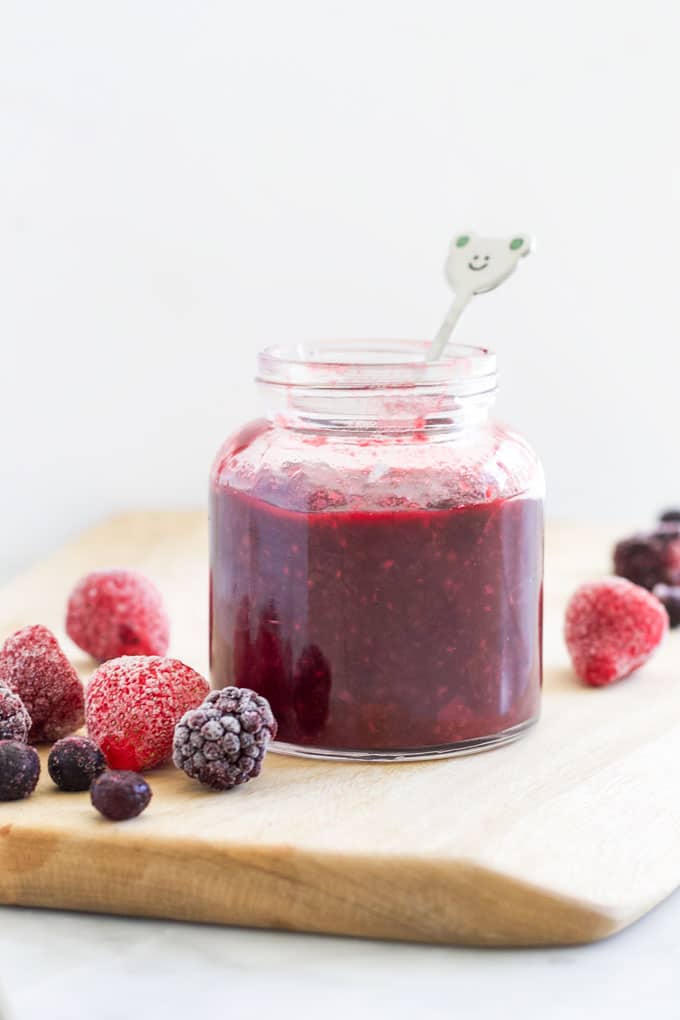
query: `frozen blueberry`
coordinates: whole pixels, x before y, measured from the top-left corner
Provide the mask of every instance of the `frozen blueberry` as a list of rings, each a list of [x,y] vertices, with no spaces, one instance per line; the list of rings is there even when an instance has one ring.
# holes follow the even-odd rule
[[[91,787],[91,800],[94,807],[109,820],[122,821],[136,817],[146,809],[152,797],[152,791],[145,779],[140,774],[128,771],[105,771],[94,780]]]
[[[48,759],[48,769],[50,777],[59,789],[68,792],[76,792],[88,790],[96,777],[106,770],[107,762],[100,748],[89,738],[74,736],[62,739],[53,746]]]
[[[31,795],[37,784],[40,774],[40,759],[35,749],[18,741],[12,740],[2,740],[0,744],[0,801],[11,801],[23,799]]]
[[[660,522],[665,523],[680,523],[680,509],[671,508],[663,512],[659,517]]]
[[[670,628],[674,628],[680,626],[680,586],[672,586],[664,584],[656,584],[653,589],[653,594],[659,599],[668,612]]]

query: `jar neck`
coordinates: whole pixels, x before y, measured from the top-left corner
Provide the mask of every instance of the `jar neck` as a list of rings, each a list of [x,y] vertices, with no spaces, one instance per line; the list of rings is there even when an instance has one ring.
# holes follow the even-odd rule
[[[442,433],[460,432],[477,427],[487,419],[497,390],[495,356],[485,349],[456,346],[447,348],[441,361],[426,362],[427,344],[417,341],[349,341],[344,343],[327,342],[288,349],[269,348],[260,355],[258,381],[267,416],[283,427],[305,432],[353,435],[363,439],[368,434],[436,436]]]

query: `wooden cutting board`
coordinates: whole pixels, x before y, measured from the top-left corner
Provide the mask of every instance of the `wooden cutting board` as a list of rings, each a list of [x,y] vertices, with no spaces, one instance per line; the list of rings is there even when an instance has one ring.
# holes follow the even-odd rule
[[[680,884],[680,633],[671,635],[653,661],[634,679],[607,690],[586,690],[574,682],[560,636],[565,599],[578,583],[605,571],[614,531],[554,525],[549,532],[547,553],[546,684],[543,718],[529,736],[514,745],[470,757],[432,763],[363,765],[298,760],[269,755],[259,780],[227,795],[205,792],[170,767],[150,775],[155,797],[145,816],[116,826],[97,817],[86,795],[60,794],[45,777],[30,801],[0,805],[0,902],[211,922],[433,942],[498,945],[559,944],[597,940],[631,924]],[[0,591],[0,637],[23,625],[40,621],[56,631],[85,679],[93,666],[63,635],[64,606],[70,586],[85,570],[125,564],[145,570],[166,593],[174,627],[171,652],[204,672],[207,668],[207,544],[204,517],[197,513],[141,513],[119,517],[93,529]]]

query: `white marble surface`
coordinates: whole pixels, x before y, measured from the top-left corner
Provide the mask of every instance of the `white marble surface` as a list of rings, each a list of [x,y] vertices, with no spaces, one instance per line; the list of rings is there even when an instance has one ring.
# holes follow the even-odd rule
[[[412,945],[7,908],[0,908],[0,972],[9,1020],[119,1020],[129,1017],[157,1020],[273,1015],[277,1019],[385,1017],[389,1020],[432,1020],[473,1017],[478,1020],[591,1018],[625,1020],[649,1015],[658,1020],[676,1020],[680,1015],[680,968],[678,964],[678,938],[680,931],[680,894],[676,894],[635,926],[606,942],[584,947],[536,950],[488,950]]]

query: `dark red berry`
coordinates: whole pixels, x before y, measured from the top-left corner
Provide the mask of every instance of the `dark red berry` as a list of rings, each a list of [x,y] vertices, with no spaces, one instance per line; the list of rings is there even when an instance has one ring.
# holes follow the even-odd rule
[[[680,586],[671,586],[663,584],[656,584],[653,589],[653,593],[661,602],[665,607],[668,613],[670,627],[673,628],[680,626]]]
[[[659,519],[662,523],[675,522],[680,523],[680,509],[673,509],[673,508],[665,511],[660,515]]]
[[[37,784],[40,774],[40,759],[34,748],[15,740],[0,741],[0,801],[11,801],[23,799],[31,795]]]
[[[106,770],[107,762],[100,748],[91,740],[85,737],[72,736],[62,739],[55,744],[50,752],[48,760],[48,773],[58,788],[67,792],[78,792],[88,790],[96,777]]]
[[[128,771],[105,771],[93,781],[91,788],[91,800],[94,807],[109,820],[120,821],[131,819],[142,813],[148,805],[152,796],[151,788],[141,774]]]

